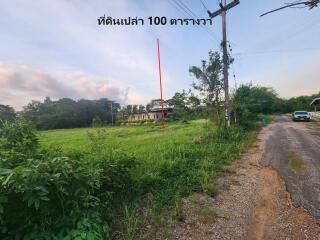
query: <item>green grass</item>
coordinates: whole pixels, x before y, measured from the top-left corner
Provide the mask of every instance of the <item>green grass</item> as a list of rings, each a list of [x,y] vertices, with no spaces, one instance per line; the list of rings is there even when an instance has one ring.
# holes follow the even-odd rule
[[[182,123],[172,122],[167,124],[164,130],[158,125],[151,124],[139,126],[120,126],[99,128],[106,132],[106,136],[103,139],[105,148],[109,151],[121,151],[136,158],[139,164],[132,174],[136,179],[135,185],[137,194],[136,199],[141,203],[146,196],[152,195],[152,202],[151,206],[158,214],[163,208],[170,209],[178,216],[182,198],[188,196],[194,192],[207,192],[214,195],[213,190],[211,190],[210,185],[223,171],[223,167],[235,159],[252,144],[255,139],[255,133],[244,132],[241,128],[233,127],[227,131],[217,131],[217,127],[206,120],[197,120],[186,123]],[[88,132],[94,132],[100,129],[88,128],[84,129],[68,129],[43,131],[39,132],[40,145],[44,148],[52,148],[59,145],[66,154],[80,151],[86,154],[90,154],[90,144],[92,144],[88,137]],[[121,230],[121,232],[128,232],[128,236],[136,235],[134,228],[129,230]],[[132,225],[136,225],[135,219],[128,218],[122,222],[134,221]],[[120,226],[119,229],[124,229],[129,226],[126,223],[125,226]],[[221,139],[217,140],[217,132]]]
[[[254,134],[248,134],[236,131],[231,131],[228,135],[230,139],[222,141],[216,141],[213,136],[217,128],[206,120],[195,120],[187,123],[173,122],[167,124],[165,129],[161,129],[159,125],[150,124],[139,126],[112,126],[101,128],[106,131],[105,144],[107,149],[121,151],[134,156],[141,162],[140,172],[135,174],[152,175],[157,175],[162,171],[172,171],[172,168],[180,168],[174,164],[187,164],[181,168],[186,167],[197,168],[193,175],[201,175],[202,186],[206,185],[210,182],[212,177],[217,175],[217,169],[234,159],[250,145],[254,139]],[[76,151],[80,151],[85,152],[89,150],[90,142],[88,138],[88,133],[93,132],[98,129],[90,128],[83,128],[79,129],[67,129],[43,131],[39,132],[40,146],[47,148],[51,148],[54,146],[60,146],[65,153]],[[189,171],[194,169],[186,169]]]
[[[194,138],[201,136],[206,133],[205,130],[206,120],[198,120],[186,124],[176,123],[171,123],[167,124],[165,129],[161,129],[158,125],[127,126],[107,127],[103,128],[107,134],[105,142],[106,146],[113,149],[121,150],[134,155],[140,159],[151,161],[154,163],[158,160],[167,159],[171,151],[180,151],[184,148],[186,143],[191,143]],[[93,132],[97,129],[91,128],[81,128],[79,129],[67,129],[43,131],[39,132],[40,145],[44,147],[50,147],[54,145],[58,145],[65,151],[79,150],[86,151],[90,145],[87,136],[88,132]]]
[[[142,168],[146,171],[154,170],[165,162],[171,163],[178,159],[188,159],[201,158],[204,164],[210,165],[213,162],[219,163],[226,162],[236,157],[240,152],[246,148],[249,139],[245,137],[238,142],[236,138],[224,144],[205,140],[208,135],[212,135],[217,129],[206,120],[195,120],[188,123],[168,123],[165,129],[161,129],[159,125],[150,124],[139,126],[129,126],[103,127],[107,134],[105,141],[106,146],[110,149],[123,151],[134,156],[140,160],[145,164]],[[81,151],[87,151],[89,146],[88,132],[93,132],[97,129],[91,128],[82,128],[78,129],[67,129],[43,131],[39,132],[40,146],[48,148],[59,145],[64,152]]]
[[[292,170],[296,173],[301,174],[305,171],[306,167],[305,163],[303,161],[298,155],[297,153],[293,151],[289,151],[288,160],[288,164],[291,170]]]

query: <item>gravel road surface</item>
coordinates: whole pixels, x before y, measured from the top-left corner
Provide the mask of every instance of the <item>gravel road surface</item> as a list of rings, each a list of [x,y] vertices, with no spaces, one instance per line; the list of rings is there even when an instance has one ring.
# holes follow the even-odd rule
[[[294,122],[288,117],[283,115],[276,117],[275,122],[270,128],[271,134],[269,138],[266,142],[266,147],[262,159],[262,164],[266,166],[271,166],[275,169],[285,182],[287,190],[288,190],[291,196],[292,202],[295,207],[304,207],[320,224],[320,125],[315,122]]]
[[[257,145],[252,148],[237,161],[228,167],[225,175],[219,181],[222,187],[216,197],[211,197],[204,193],[196,194],[189,198],[185,199],[183,206],[183,221],[174,223],[171,230],[172,238],[165,239],[194,240],[236,240],[302,240],[306,239],[315,240],[320,240],[320,123],[312,122],[308,123],[300,122],[292,122],[289,117],[282,115],[276,117],[274,122],[263,128],[258,137]]]

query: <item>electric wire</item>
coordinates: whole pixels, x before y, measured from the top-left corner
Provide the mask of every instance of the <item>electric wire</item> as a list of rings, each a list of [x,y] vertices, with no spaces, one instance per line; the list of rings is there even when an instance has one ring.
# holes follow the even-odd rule
[[[199,0],[201,3],[203,7],[206,11],[210,11],[209,10],[206,6],[204,2],[201,0]]]
[[[169,0],[170,5],[171,5],[183,15],[183,16],[187,18],[191,17],[187,15],[185,11],[181,10],[181,8],[179,7],[176,6],[178,5],[174,5],[177,3],[174,3]],[[217,40],[213,38],[214,37],[202,28],[199,27],[201,26],[195,26],[197,27],[196,29],[200,32],[205,33],[208,38],[208,39],[213,40]]]
[[[199,17],[185,4],[180,0],[172,0],[176,2],[177,2],[180,7],[182,7],[182,8],[191,18],[195,18],[198,19]],[[220,41],[215,34],[206,27],[205,28],[202,24],[201,27],[202,28],[211,36],[213,35],[213,36],[218,42]]]
[[[178,11],[185,17],[187,18],[190,16],[186,15],[186,12],[181,10],[179,6],[178,8],[176,4],[175,6],[176,3],[175,3],[170,0],[168,1],[171,6],[172,6]],[[202,32],[208,34],[208,35],[205,36],[209,37],[211,40],[215,40],[211,34],[210,36],[208,33],[198,26],[195,26],[198,28],[196,28],[197,30]]]
[[[247,52],[239,52],[234,54],[233,56],[238,56],[253,55],[257,55],[274,54],[279,54],[293,52],[298,52],[315,51],[320,51],[320,48],[308,48],[304,49],[285,49],[281,50],[265,51]]]
[[[198,17],[189,7],[179,0],[171,0],[175,5],[171,4],[172,5],[178,10],[181,12],[183,12],[183,15],[187,17],[196,18],[198,19]],[[220,42],[220,41],[216,35],[211,31],[207,28],[201,25],[199,26],[201,27],[197,26],[197,27],[207,33],[210,37],[211,39],[212,37],[215,41]],[[170,0],[168,1],[170,2]]]

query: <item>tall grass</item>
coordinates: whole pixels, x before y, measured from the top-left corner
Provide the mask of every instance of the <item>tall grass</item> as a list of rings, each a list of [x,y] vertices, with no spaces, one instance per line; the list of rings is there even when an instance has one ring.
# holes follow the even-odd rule
[[[59,145],[64,153],[71,156],[76,153],[86,155],[92,153],[92,144],[100,147],[112,154],[124,153],[136,158],[139,166],[132,169],[131,173],[135,183],[133,191],[134,195],[128,204],[125,198],[118,201],[123,203],[116,212],[122,216],[122,221],[113,223],[113,229],[118,229],[116,236],[122,239],[131,239],[138,234],[139,224],[137,213],[132,206],[141,206],[147,196],[152,197],[150,207],[156,215],[165,209],[173,212],[178,219],[182,219],[181,212],[181,199],[196,191],[204,191],[211,195],[215,195],[215,190],[210,184],[220,173],[221,168],[235,159],[250,145],[254,138],[254,134],[245,132],[241,128],[235,127],[228,129],[217,128],[214,124],[204,120],[199,120],[186,123],[169,123],[165,129],[161,129],[156,125],[99,128],[98,133],[93,129],[77,129],[44,131],[39,133],[41,146],[47,148]]]

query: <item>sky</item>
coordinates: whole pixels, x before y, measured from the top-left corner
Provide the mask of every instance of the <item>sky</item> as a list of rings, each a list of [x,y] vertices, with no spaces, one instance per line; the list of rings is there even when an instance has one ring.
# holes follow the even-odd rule
[[[161,50],[161,64],[163,75],[163,98],[171,98],[175,92],[190,88],[194,78],[189,72],[190,65],[200,66],[202,60],[207,58],[209,50],[219,51],[221,38],[221,16],[216,17],[211,26],[149,26],[148,17],[165,16],[169,22],[171,18],[192,18],[180,8],[185,5],[191,10],[194,18],[207,18],[207,9],[214,10],[218,9],[218,0],[152,0],[36,0],[32,1],[18,0],[0,0],[0,104],[10,105],[19,110],[32,100],[42,100],[47,96],[56,99],[67,97],[75,99],[97,99],[105,97],[126,104],[145,104],[151,100],[160,97],[156,39],[160,38]],[[286,98],[320,92],[320,8],[312,9],[288,9],[260,18],[260,14],[283,5],[287,1],[275,0],[241,0],[241,4],[227,12],[227,29],[229,42],[235,62],[230,69],[230,87],[251,83],[255,85],[273,87],[281,97]],[[104,15],[119,18],[136,17],[145,19],[145,25],[133,26],[108,26],[98,25],[97,19]]]

